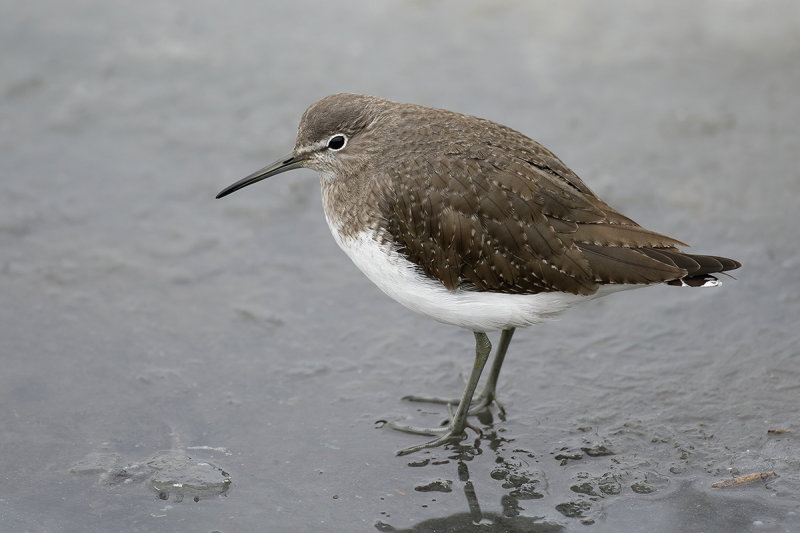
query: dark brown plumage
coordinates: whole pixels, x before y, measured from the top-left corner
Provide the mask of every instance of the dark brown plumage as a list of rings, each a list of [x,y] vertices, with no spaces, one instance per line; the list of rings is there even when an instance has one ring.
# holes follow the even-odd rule
[[[354,95],[335,95],[320,101],[305,114],[303,122],[320,127],[299,133],[298,143],[325,136],[319,129],[350,132],[352,147],[369,156],[352,161],[360,178],[323,183],[327,198],[343,203],[337,209],[355,230],[364,226],[381,227],[399,252],[449,289],[463,288],[512,294],[531,294],[556,291],[587,295],[595,292],[600,284],[648,284],[664,282],[699,284],[711,279],[708,275],[740,267],[735,260],[687,254],[676,248],[684,243],[644,228],[604,203],[559,158],[535,141],[514,130],[489,121],[448,111]],[[378,207],[373,220],[364,220],[359,208],[364,203]],[[329,99],[346,102],[332,113]],[[318,108],[326,111],[324,121],[314,121]],[[369,138],[397,140],[389,143],[371,143]],[[355,183],[362,188],[342,191]]]

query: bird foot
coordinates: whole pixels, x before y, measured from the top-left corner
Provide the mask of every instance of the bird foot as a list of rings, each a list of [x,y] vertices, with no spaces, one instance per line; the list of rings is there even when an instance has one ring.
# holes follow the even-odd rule
[[[493,394],[488,394],[482,393],[477,397],[472,400],[467,414],[473,416],[489,408],[493,403],[497,406],[501,419],[504,420],[505,410],[503,404],[496,399]],[[455,406],[459,404],[460,399],[450,399],[438,397],[429,397],[413,395],[407,395],[401,399],[414,402],[440,404],[444,404],[450,406]]]
[[[454,427],[452,423],[445,427],[435,428],[424,428],[415,426],[403,425],[391,422],[386,424],[391,428],[396,430],[414,434],[433,436],[439,435],[436,439],[425,443],[409,447],[398,451],[395,455],[402,456],[407,455],[427,448],[431,448],[450,443],[456,443],[461,441],[467,437],[466,433],[463,428],[459,429]],[[479,434],[482,434],[481,430],[470,424],[465,425]]]
[[[438,436],[438,438],[426,443],[406,448],[397,452],[399,456],[406,455],[427,448],[436,447],[448,443],[459,442],[466,437],[465,428],[469,428],[479,434],[483,434],[480,429],[464,420],[462,424],[455,424],[450,402],[441,402],[446,404],[449,412],[450,418],[446,425],[436,428],[427,428],[416,426],[399,424],[395,422],[389,422],[386,426],[396,430],[417,435]]]

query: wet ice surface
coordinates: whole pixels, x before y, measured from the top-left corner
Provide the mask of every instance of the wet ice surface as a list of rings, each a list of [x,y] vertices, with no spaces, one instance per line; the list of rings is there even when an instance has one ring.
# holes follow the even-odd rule
[[[149,483],[161,500],[168,500],[172,494],[176,502],[181,502],[187,496],[197,502],[202,498],[225,495],[230,487],[231,481],[229,474],[213,464],[208,462],[194,460],[182,450],[167,450],[143,462],[124,463],[117,454],[92,452],[71,467],[69,472],[81,474],[97,474],[99,483],[110,485],[122,483]]]
[[[18,4],[0,17],[4,53],[0,79],[0,295],[0,469],[0,530],[7,531],[575,531],[796,531],[800,480],[797,403],[800,396],[798,197],[798,11],[797,4],[683,3],[657,9],[638,2],[569,5],[515,1],[489,7],[465,2],[284,5],[190,2],[140,6],[80,1]],[[401,458],[393,452],[425,439],[380,428],[379,419],[431,427],[447,417],[444,408],[400,401],[403,394],[459,395],[472,359],[472,334],[415,316],[379,293],[337,249],[323,220],[316,177],[306,170],[283,175],[216,202],[219,189],[289,151],[304,106],[324,95],[346,89],[483,115],[522,130],[551,148],[609,203],[646,226],[690,242],[696,251],[736,257],[746,265],[718,289],[654,288],[611,296],[571,310],[555,321],[516,333],[501,377],[500,392],[508,418],[482,418],[483,437]],[[728,489],[711,489],[715,481],[772,470],[779,476]],[[187,496],[156,489],[182,484]],[[209,489],[194,502],[195,484]]]

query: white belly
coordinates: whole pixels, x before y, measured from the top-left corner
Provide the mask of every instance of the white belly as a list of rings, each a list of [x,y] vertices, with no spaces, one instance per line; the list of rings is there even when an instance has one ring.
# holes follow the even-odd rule
[[[428,316],[441,322],[483,332],[514,327],[524,327],[541,321],[574,305],[617,290],[634,287],[618,285],[589,296],[585,296],[554,292],[531,295],[516,295],[456,289],[450,291],[441,282],[426,277],[419,268],[389,246],[380,244],[373,232],[363,232],[354,237],[342,237],[328,219],[329,225],[338,244],[362,272],[386,294],[409,309]]]

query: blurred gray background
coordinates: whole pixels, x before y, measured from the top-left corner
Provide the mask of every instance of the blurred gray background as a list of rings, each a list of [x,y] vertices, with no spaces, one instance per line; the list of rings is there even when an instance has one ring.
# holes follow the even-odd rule
[[[798,404],[800,397],[800,255],[797,223],[800,189],[800,4],[793,1],[565,2],[521,1],[255,2],[117,2],[0,2],[0,481],[0,531],[121,531],[798,531],[800,479]],[[217,201],[218,190],[290,151],[305,106],[328,93],[367,93],[486,117],[518,129],[552,149],[607,202],[647,227],[689,242],[693,251],[734,257],[745,265],[721,289],[688,291],[663,286],[611,296],[567,312],[555,321],[517,332],[499,384],[508,419],[485,420],[476,449],[435,449],[399,459],[393,452],[425,439],[380,428],[382,419],[438,425],[446,411],[400,401],[406,393],[458,394],[472,361],[473,335],[413,314],[384,296],[352,266],[327,232],[314,172],[294,171]],[[774,471],[779,477],[732,489],[713,489],[710,484],[739,475]]]

